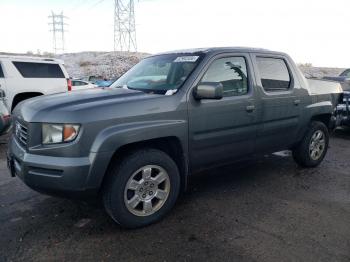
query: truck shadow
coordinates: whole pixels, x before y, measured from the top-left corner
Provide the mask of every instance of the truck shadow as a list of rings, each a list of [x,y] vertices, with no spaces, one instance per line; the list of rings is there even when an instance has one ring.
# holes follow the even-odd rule
[[[147,227],[135,230],[126,230],[117,225],[106,213],[102,207],[93,206],[87,203],[46,196],[26,191],[30,189],[23,188],[32,198],[13,203],[9,208],[9,220],[2,225],[4,229],[3,239],[23,239],[20,250],[25,253],[29,250],[41,251],[43,247],[47,249],[71,250],[69,244],[73,238],[82,245],[92,243],[96,239],[108,247],[113,243],[127,243],[135,240],[141,247],[144,242],[151,246],[159,245],[159,241],[166,243],[175,248],[179,245],[184,245],[188,242],[201,244],[198,237],[206,226],[209,220],[216,221],[218,213],[227,223],[236,223],[234,228],[240,226],[234,219],[244,217],[248,214],[262,218],[266,212],[260,207],[267,204],[259,200],[261,192],[281,190],[281,178],[292,175],[298,170],[290,156],[280,155],[266,155],[259,159],[254,159],[223,167],[211,169],[191,176],[187,192],[182,195],[174,208],[166,218],[155,224]],[[220,230],[220,223],[211,223],[211,230]],[[124,252],[133,252],[133,247],[124,244]],[[252,206],[241,208],[248,201],[252,202]],[[121,247],[115,246],[116,250]],[[152,235],[151,239],[146,237]],[[254,208],[258,204],[259,208]]]
[[[340,127],[335,130],[334,131],[332,134],[333,137],[340,138],[348,140],[350,140],[350,127]]]
[[[280,166],[284,166],[283,169],[289,169],[295,165],[290,157],[274,156],[270,155],[258,159],[254,159],[205,171],[191,176],[188,185],[187,190],[180,198],[175,208],[180,210],[180,217],[183,209],[182,205],[196,200],[206,199],[218,191],[224,192],[236,189],[240,192],[247,192],[255,188],[264,181],[273,180],[273,177],[279,175]],[[33,204],[32,208],[32,212],[37,213],[46,220],[46,224],[54,223],[53,227],[66,225],[77,229],[84,228],[89,228],[90,234],[93,232],[98,233],[111,230],[116,231],[125,231],[111,220],[104,210],[102,204],[99,205],[95,203],[56,198],[57,197],[44,197],[46,198]],[[40,221],[41,227],[43,221]],[[176,211],[172,213],[176,215]]]
[[[280,154],[276,155],[267,155],[233,164],[211,169],[194,175],[190,177],[190,181],[188,187],[188,195],[195,191],[203,191],[212,190],[214,191],[218,188],[232,187],[239,186],[241,189],[245,187],[255,186],[262,180],[274,179],[272,178],[279,174],[281,169],[285,170],[289,169],[291,173],[297,168],[292,159],[288,154]]]

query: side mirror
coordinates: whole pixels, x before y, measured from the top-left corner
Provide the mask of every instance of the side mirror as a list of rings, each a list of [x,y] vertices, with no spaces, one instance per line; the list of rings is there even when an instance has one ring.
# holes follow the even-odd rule
[[[195,98],[196,99],[200,100],[201,99],[218,99],[216,100],[222,99],[223,95],[223,85],[219,82],[203,82],[198,85],[198,86],[194,88],[193,94]]]

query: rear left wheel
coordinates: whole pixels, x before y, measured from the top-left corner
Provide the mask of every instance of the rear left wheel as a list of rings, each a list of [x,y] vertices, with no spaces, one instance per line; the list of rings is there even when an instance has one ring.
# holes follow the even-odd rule
[[[329,141],[329,135],[328,130],[324,123],[317,121],[313,121],[310,125],[308,130],[305,135],[303,139],[299,144],[293,151],[293,155],[294,159],[300,166],[305,167],[315,167],[319,165],[322,161],[327,153]]]
[[[167,154],[159,150],[153,149],[145,149],[134,152],[122,160],[120,164],[116,164],[110,169],[108,182],[107,180],[103,194],[103,201],[106,210],[113,219],[123,227],[132,228],[146,226],[159,220],[174,206],[180,190],[180,175],[176,164]]]

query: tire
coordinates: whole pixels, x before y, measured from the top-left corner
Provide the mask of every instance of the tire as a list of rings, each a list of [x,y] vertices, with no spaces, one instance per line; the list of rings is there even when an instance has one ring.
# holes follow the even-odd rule
[[[178,168],[174,161],[164,152],[156,149],[145,149],[136,151],[127,156],[119,163],[112,165],[108,173],[108,178],[105,184],[103,192],[103,201],[105,209],[112,219],[123,227],[128,228],[136,228],[145,226],[156,222],[163,218],[170,210],[174,205],[178,197],[180,189],[180,177]]]
[[[303,139],[302,140],[293,151],[293,157],[297,164],[301,165],[300,166],[309,168],[318,166],[322,161],[327,153],[329,142],[329,133],[327,128],[324,123],[317,121],[312,121]],[[320,135],[323,136],[317,140]],[[318,153],[314,152],[318,151]]]

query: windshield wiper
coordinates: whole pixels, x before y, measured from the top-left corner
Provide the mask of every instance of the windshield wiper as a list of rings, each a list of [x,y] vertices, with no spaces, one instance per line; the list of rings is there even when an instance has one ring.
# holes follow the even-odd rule
[[[128,89],[132,89],[126,85],[120,85],[118,86],[113,87],[115,88],[119,88]]]
[[[177,92],[177,89],[170,89],[172,90],[164,89],[154,89],[140,88],[136,88],[125,85],[120,85],[118,86],[113,87],[116,88],[120,88],[132,90],[139,91],[149,94],[149,93],[167,95],[171,95]]]
[[[119,88],[132,90],[139,91],[146,93],[148,93],[148,91],[152,91],[153,90],[138,88],[136,88],[125,85],[119,85],[121,86],[117,86],[114,88]]]

